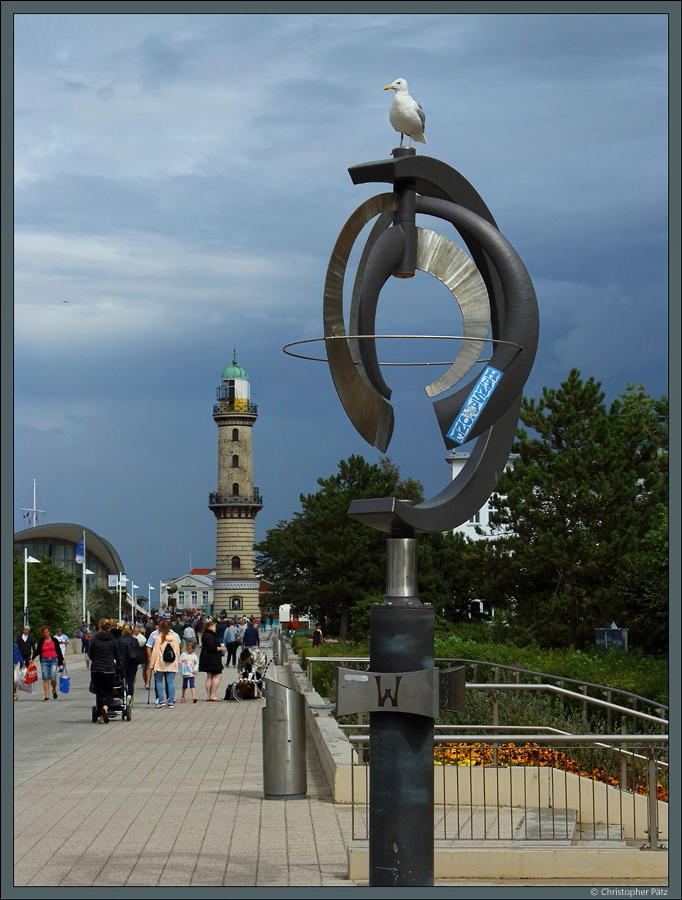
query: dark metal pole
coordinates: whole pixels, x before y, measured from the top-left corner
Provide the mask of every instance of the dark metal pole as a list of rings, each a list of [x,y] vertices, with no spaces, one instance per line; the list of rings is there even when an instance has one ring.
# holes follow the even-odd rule
[[[369,870],[369,886],[407,887],[412,886],[432,886],[434,877],[434,796],[433,719],[427,716],[384,711],[370,713]],[[370,615],[370,669],[373,673],[418,671],[433,667],[434,616],[432,607],[422,605],[417,595],[417,539],[394,533],[387,541],[387,594],[383,603],[372,608]],[[393,705],[393,700],[376,676],[379,706],[384,697],[384,709]],[[400,686],[398,682],[393,691],[399,695]]]

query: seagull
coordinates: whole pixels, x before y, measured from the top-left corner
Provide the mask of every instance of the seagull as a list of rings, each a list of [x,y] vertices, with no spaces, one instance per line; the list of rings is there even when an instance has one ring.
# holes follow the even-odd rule
[[[401,134],[400,147],[406,134],[410,139],[410,147],[413,140],[422,143],[427,143],[424,135],[425,115],[420,104],[409,95],[407,81],[402,78],[398,78],[392,84],[385,86],[384,90],[394,89],[395,93],[389,112],[389,120],[394,129]]]

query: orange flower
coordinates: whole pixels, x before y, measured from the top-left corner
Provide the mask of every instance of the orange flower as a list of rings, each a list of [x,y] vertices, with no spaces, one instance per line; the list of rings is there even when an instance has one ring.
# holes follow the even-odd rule
[[[613,786],[618,787],[620,782],[603,769],[595,768],[590,772],[583,771],[577,761],[554,749],[542,747],[536,744],[526,744],[520,747],[514,744],[498,744],[498,764],[512,766],[531,766],[552,767],[593,780]],[[434,749],[434,761],[436,765],[481,766],[492,765],[494,758],[493,745],[485,743],[473,744],[446,744],[436,745]],[[668,790],[657,783],[657,799],[668,803]],[[646,784],[642,783],[633,788],[634,792],[645,796],[649,793]]]

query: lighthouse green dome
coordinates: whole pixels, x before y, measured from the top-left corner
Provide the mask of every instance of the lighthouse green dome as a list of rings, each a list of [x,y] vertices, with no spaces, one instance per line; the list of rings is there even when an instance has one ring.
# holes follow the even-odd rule
[[[243,379],[248,380],[248,374],[242,367],[238,366],[236,356],[233,358],[231,366],[227,367],[222,373],[221,378],[222,381],[233,379]]]

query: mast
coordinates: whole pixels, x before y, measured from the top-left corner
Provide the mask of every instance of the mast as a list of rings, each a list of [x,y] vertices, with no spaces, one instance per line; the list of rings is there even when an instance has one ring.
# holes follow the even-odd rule
[[[45,513],[45,510],[39,509],[36,508],[36,481],[37,480],[33,479],[33,506],[31,509],[25,508],[21,508],[22,513],[27,513],[32,514],[32,523],[30,527],[36,527],[38,523],[38,513]]]

